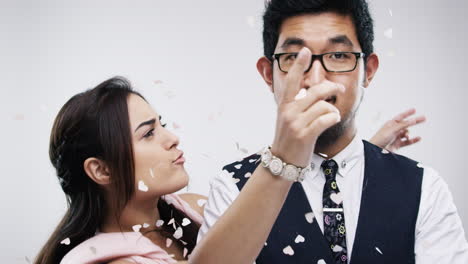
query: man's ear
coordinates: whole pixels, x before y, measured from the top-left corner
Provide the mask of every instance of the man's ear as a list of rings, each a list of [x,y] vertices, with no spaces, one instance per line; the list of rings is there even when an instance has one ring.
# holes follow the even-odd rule
[[[379,65],[379,59],[377,55],[378,54],[373,53],[367,57],[367,62],[365,72],[366,73],[364,81],[364,87],[368,87],[370,83],[373,79],[378,69]]]
[[[109,170],[106,164],[102,160],[92,157],[87,159],[86,159],[83,166],[86,173],[88,177],[99,185],[107,185],[111,182]]]
[[[273,63],[269,59],[264,56],[257,61],[257,69],[260,74],[266,83],[270,88],[270,91],[273,92]]]

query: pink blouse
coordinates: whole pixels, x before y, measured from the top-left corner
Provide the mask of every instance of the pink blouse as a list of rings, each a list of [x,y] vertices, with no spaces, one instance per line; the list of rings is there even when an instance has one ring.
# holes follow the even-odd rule
[[[59,264],[95,264],[106,263],[115,260],[126,260],[133,263],[144,264],[171,264],[176,262],[165,250],[155,244],[149,239],[144,236],[139,232],[114,232],[112,233],[100,233],[89,239],[81,243],[66,254]],[[165,195],[164,199],[168,204],[172,204],[177,209],[183,212],[193,221],[200,225],[203,220],[202,216],[197,212],[187,203],[174,193],[169,195]]]

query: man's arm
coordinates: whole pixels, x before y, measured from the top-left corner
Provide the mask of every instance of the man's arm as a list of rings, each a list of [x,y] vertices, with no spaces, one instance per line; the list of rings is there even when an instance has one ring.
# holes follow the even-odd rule
[[[422,188],[421,199],[416,227],[416,240],[415,245],[416,263],[421,264],[468,264],[468,246],[463,227],[451,194],[447,185],[437,172],[430,168],[425,167]]]

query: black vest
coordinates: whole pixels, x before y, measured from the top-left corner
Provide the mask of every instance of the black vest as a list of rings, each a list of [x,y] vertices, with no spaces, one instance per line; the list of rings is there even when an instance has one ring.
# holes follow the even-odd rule
[[[414,249],[415,237],[415,228],[420,200],[423,169],[417,166],[417,162],[393,153],[382,153],[382,149],[364,140],[365,168],[361,202],[356,234],[351,257],[351,264],[392,264],[415,263]],[[257,259],[255,264],[284,264],[288,263],[309,264],[316,264],[321,258],[327,263],[333,263],[330,246],[324,237],[315,219],[310,224],[306,219],[305,214],[312,211],[301,183],[293,183],[287,198],[264,246]],[[223,169],[234,174],[239,190],[241,190],[260,162],[260,155],[254,154],[238,162],[226,165]],[[294,255],[286,254],[282,250],[289,245],[294,251]],[[298,235],[305,237],[304,242],[294,243]]]

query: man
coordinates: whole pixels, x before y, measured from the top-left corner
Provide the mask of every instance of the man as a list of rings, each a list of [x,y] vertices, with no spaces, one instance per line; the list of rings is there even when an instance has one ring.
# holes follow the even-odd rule
[[[373,49],[373,22],[365,0],[272,0],[267,5],[264,17],[264,56],[258,60],[257,69],[274,94],[278,109],[275,137],[271,148],[224,167],[221,175],[213,180],[208,202],[205,207],[205,222],[199,233],[200,247],[219,245],[220,250],[212,255],[231,251],[232,255],[226,257],[226,263],[249,263],[250,259],[240,255],[254,255],[257,264],[294,263],[439,263],[468,263],[468,247],[462,225],[447,185],[435,171],[403,156],[397,155],[362,140],[357,136],[355,117],[362,99],[364,89],[368,87],[378,69],[379,60]],[[288,186],[284,179],[295,181]],[[226,243],[220,243],[223,233]]]

